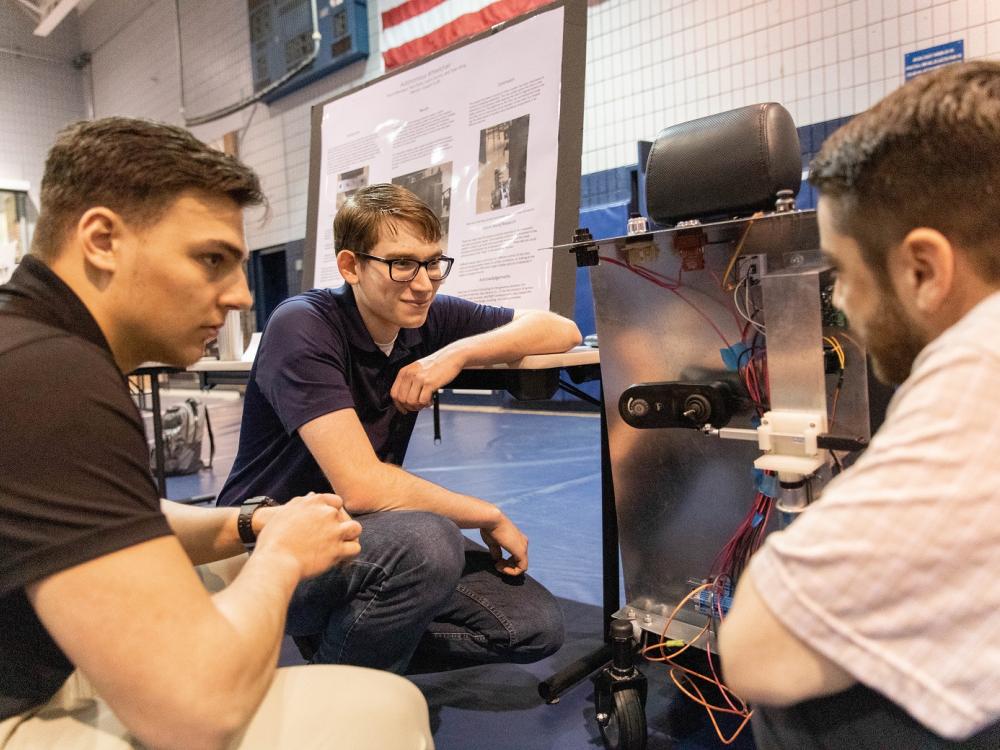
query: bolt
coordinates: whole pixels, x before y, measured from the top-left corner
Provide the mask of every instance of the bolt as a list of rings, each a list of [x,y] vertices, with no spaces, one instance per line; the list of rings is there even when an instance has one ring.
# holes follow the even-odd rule
[[[649,624],[652,622],[652,618],[650,614],[649,613],[645,613],[642,618],[644,623]]]
[[[632,620],[636,618],[636,613],[634,609],[632,608],[628,608],[626,612],[626,618]]]
[[[603,726],[607,726],[609,722],[610,718],[609,714],[602,712],[596,714],[596,718],[599,723]]]

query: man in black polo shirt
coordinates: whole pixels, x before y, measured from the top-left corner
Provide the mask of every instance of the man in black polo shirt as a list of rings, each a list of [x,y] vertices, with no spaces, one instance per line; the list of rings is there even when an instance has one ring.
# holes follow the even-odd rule
[[[221,505],[238,505],[248,496],[268,495],[283,503],[307,488],[337,489],[350,513],[361,514],[363,553],[353,562],[302,584],[292,599],[287,628],[314,662],[355,664],[403,672],[417,652],[421,668],[495,661],[531,662],[553,653],[563,643],[562,617],[554,596],[524,573],[528,567],[527,538],[494,504],[435,485],[400,468],[418,411],[431,403],[432,394],[468,366],[510,361],[529,354],[565,351],[581,341],[574,323],[548,311],[513,311],[437,294],[453,262],[441,254],[441,223],[428,206],[403,187],[382,183],[361,189],[338,210],[334,225],[338,267],[347,283],[338,289],[315,289],[279,305],[266,326],[247,390],[238,453],[230,476],[218,499]],[[487,548],[466,541],[459,528],[478,528]]]
[[[232,509],[195,509],[160,501],[151,478],[143,426],[122,374],[151,359],[183,366],[197,359],[228,313],[251,302],[242,266],[247,254],[241,208],[262,201],[258,178],[236,160],[210,149],[180,128],[123,118],[78,123],[64,131],[48,156],[41,192],[42,204],[32,250],[0,292],[0,648],[0,748],[126,748],[141,744],[181,748],[233,746],[302,747],[306,742],[356,748],[431,748],[425,704],[417,689],[394,675],[342,666],[274,671],[288,602],[296,584],[358,554],[360,530],[335,495],[311,494],[240,520]],[[191,565],[235,556],[244,550],[239,536],[256,539],[256,551],[230,586],[211,598]]]

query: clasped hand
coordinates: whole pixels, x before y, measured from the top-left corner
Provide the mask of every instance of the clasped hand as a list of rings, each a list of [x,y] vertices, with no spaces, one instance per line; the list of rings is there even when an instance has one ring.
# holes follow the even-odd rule
[[[290,556],[299,566],[301,579],[320,574],[335,565],[351,560],[359,554],[361,549],[359,538],[363,527],[344,510],[342,498],[332,493],[309,493],[305,496],[294,498],[283,505],[274,508],[260,509],[253,519],[267,511],[256,547],[256,553],[267,551]]]
[[[401,369],[390,391],[390,395],[398,410],[404,414],[422,409],[431,404],[433,395],[437,390],[454,380],[463,368],[463,364],[458,356],[439,351],[412,363]]]

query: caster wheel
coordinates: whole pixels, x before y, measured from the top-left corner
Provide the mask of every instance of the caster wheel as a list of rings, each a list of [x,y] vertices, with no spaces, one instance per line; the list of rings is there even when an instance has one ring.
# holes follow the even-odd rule
[[[599,713],[597,717],[601,735],[607,750],[645,750],[647,745],[647,729],[644,707],[638,690],[633,687],[612,692],[608,713]]]

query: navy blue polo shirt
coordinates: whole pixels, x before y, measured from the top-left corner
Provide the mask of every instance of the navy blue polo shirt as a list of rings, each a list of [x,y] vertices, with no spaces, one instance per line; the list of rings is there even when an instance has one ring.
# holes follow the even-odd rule
[[[315,289],[285,301],[274,312],[266,325],[246,391],[237,456],[230,474],[218,498],[218,505],[240,505],[246,498],[264,494],[283,502],[310,491],[327,492],[333,489],[297,432],[300,427],[316,418],[344,408],[354,408],[378,458],[385,462],[401,465],[418,413],[400,414],[388,394],[401,368],[456,341],[498,327],[511,321],[514,310],[477,304],[458,298],[439,294],[431,304],[425,324],[416,329],[401,329],[392,352],[387,356],[377,347],[362,320],[351,287],[346,284],[336,289]]]

